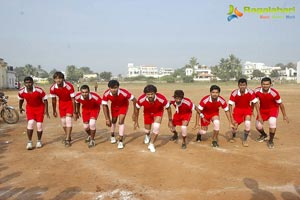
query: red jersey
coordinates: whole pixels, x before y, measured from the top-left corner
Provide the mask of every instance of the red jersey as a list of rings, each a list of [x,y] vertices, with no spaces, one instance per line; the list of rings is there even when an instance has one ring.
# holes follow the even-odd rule
[[[111,107],[128,107],[129,103],[129,99],[130,100],[134,99],[134,97],[131,93],[124,89],[120,88],[119,88],[116,96],[113,96],[109,89],[104,92],[102,102],[103,105],[107,105],[109,100],[110,102],[111,100]]]
[[[254,91],[248,88],[244,91],[246,92],[242,95],[239,89],[237,89],[231,92],[230,99],[229,98],[228,104],[233,105],[235,105],[235,108],[243,109],[247,109],[251,108],[251,102],[254,103],[256,103],[258,100],[255,95]]]
[[[81,92],[78,92],[75,97],[75,102],[78,103],[82,104],[82,110],[100,110],[100,106],[102,101],[101,97],[96,93],[94,92],[90,92],[89,97],[87,100],[83,99],[82,95],[81,97]]]
[[[259,99],[260,103],[260,108],[261,110],[265,110],[274,108],[278,108],[279,106],[282,102],[281,98],[279,94],[275,89],[272,88],[271,87],[267,93],[263,93],[263,91],[261,87],[259,87],[255,89],[255,94],[258,99]]]
[[[218,101],[212,101],[211,97],[212,96],[208,95],[204,97],[203,97],[199,104],[198,108],[201,110],[204,115],[208,115],[210,116],[215,115],[219,115],[219,107],[221,107],[226,111],[230,110],[229,109],[227,105],[226,101],[223,97],[219,96],[217,100]]]
[[[64,102],[71,101],[72,99],[75,95],[75,93],[73,85],[71,83],[64,81],[63,83],[63,87],[58,87],[58,85],[56,83],[51,86],[50,89],[50,96],[53,97],[59,97],[59,101],[62,102],[62,101]]]
[[[159,93],[156,93],[155,95],[154,102],[149,102],[149,100],[147,98],[146,94],[141,95],[138,99],[136,106],[138,108],[144,107],[144,113],[150,114],[153,113],[163,112],[164,110],[164,108],[168,108],[170,105],[166,97]]]
[[[176,113],[181,114],[185,114],[192,113],[192,110],[194,110],[194,105],[190,99],[184,97],[179,105],[177,105],[174,98],[169,102],[171,103],[169,104],[174,105],[175,109],[176,109]]]
[[[37,86],[33,86],[33,91],[30,93],[28,93],[26,87],[22,87],[19,91],[18,94],[18,98],[21,100],[26,99],[27,105],[26,103],[26,108],[31,107],[31,108],[42,107],[44,106],[44,100],[47,100],[47,96],[43,89]]]

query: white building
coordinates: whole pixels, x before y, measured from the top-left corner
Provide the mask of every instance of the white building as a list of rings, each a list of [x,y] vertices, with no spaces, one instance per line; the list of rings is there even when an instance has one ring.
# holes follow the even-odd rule
[[[96,73],[94,74],[84,74],[83,77],[85,79],[95,78],[96,79],[98,75]]]
[[[297,78],[297,70],[296,70],[292,68],[285,68],[284,70],[280,70],[280,77],[281,79],[292,80],[296,80]]]
[[[258,70],[265,74],[266,76],[270,76],[271,72],[274,70],[280,70],[280,67],[273,67],[267,66],[263,63],[257,63],[248,61],[247,60],[243,66],[242,72],[244,76],[245,75],[250,79],[254,78],[253,77],[253,72],[254,70]]]
[[[15,88],[16,79],[16,75],[14,70],[12,66],[8,66],[8,64],[3,60],[5,59],[0,58],[0,89],[5,88]]]
[[[49,84],[48,78],[41,78],[33,76],[32,77],[33,81],[38,84]]]
[[[297,83],[300,83],[300,61],[298,61],[297,64]]]
[[[160,68],[158,75],[159,73],[159,77],[161,77],[173,74],[174,73],[174,69],[170,68]]]
[[[128,63],[128,72],[127,76],[130,77],[135,77],[141,75],[140,72],[140,68],[139,66],[135,67],[133,63]]]
[[[16,74],[12,66],[8,66],[7,69],[7,88],[16,88],[16,82],[17,82],[16,78]]]
[[[174,69],[170,68],[159,68],[155,66],[147,66],[143,65],[139,66],[134,66],[134,64],[132,63],[128,63],[128,72],[127,76],[130,77],[134,77],[141,76],[158,78],[163,76],[170,75],[174,73]]]
[[[192,68],[186,68],[185,70],[186,76],[193,76],[193,80],[196,81],[210,81],[213,75],[212,76],[210,67],[203,65],[201,66],[197,65],[196,65]]]

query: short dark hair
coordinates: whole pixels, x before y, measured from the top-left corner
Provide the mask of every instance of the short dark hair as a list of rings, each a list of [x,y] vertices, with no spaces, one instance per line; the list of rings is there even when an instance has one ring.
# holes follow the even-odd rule
[[[88,89],[89,92],[90,90],[90,89],[88,85],[82,85],[80,88],[80,90],[84,89]]]
[[[58,71],[53,74],[53,79],[58,78],[56,77],[64,79],[64,74],[62,72]]]
[[[147,85],[144,89],[144,93],[148,93],[152,92],[157,93],[157,88],[153,85],[149,84],[151,85]]]
[[[178,97],[183,98],[184,98],[184,94],[183,90],[175,90],[174,93],[174,98]]]
[[[218,90],[219,94],[221,91],[220,87],[216,85],[212,85],[210,88],[210,92],[212,92],[214,90]]]
[[[33,83],[33,78],[29,76],[28,76],[24,78],[24,82],[29,81]]]
[[[266,81],[270,82],[270,85],[272,83],[271,79],[268,77],[264,77],[263,79],[262,77],[261,83],[266,82]]]
[[[245,78],[241,78],[238,80],[238,84],[242,83],[246,83],[247,86],[247,80]]]
[[[118,86],[118,88],[120,84],[119,83],[117,80],[110,80],[108,83],[108,87],[111,88],[115,87],[113,86]]]

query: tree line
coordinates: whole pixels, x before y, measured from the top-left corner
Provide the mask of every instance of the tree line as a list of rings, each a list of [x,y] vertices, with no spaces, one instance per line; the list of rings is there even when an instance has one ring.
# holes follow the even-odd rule
[[[242,72],[242,67],[241,60],[232,54],[225,58],[221,58],[218,65],[212,66],[210,67],[213,75],[224,81],[235,80],[242,77],[247,78]],[[88,67],[77,67],[74,65],[70,65],[66,67],[65,74],[68,80],[74,82],[82,81],[83,75],[86,74],[97,74],[97,78],[91,78],[89,81],[101,80],[106,81],[110,80],[112,77],[112,73],[105,71],[98,73],[93,71]],[[16,67],[15,70],[17,79],[21,81],[27,76],[33,76],[41,78],[47,78],[50,83],[53,81],[52,78],[53,74],[59,70],[53,69],[49,72],[48,72],[39,65],[36,67],[30,64],[28,64],[23,67]],[[184,66],[182,68],[176,69],[172,75],[169,75],[159,78],[159,80],[164,81],[171,83],[178,81],[181,81],[186,83],[193,82],[193,76],[187,76],[185,70],[188,68],[192,68],[195,66],[200,65],[196,57],[191,57],[188,63]],[[123,79],[126,81],[136,81],[141,80],[149,82],[154,82],[158,78],[141,76],[135,77],[128,77]],[[286,64],[280,63],[276,64],[275,67],[280,67],[280,69],[291,68],[296,69],[296,64],[291,62]],[[265,76],[265,74],[259,70],[254,70],[252,76],[254,78],[260,78]],[[270,75],[270,77],[279,77],[280,75],[277,70],[273,70]],[[118,79],[122,78],[122,74],[118,74]]]
[[[66,69],[65,74],[68,80],[68,81],[75,82],[82,81],[84,73],[85,74],[95,74],[98,76],[95,78],[91,78],[87,81],[103,80],[107,81],[111,79],[113,73],[104,71],[100,73],[97,73],[93,71],[88,67],[77,67],[74,65],[70,65],[66,67]],[[50,83],[53,82],[53,74],[57,71],[61,71],[54,68],[49,72],[48,72],[39,65],[36,67],[30,64],[26,64],[25,66],[21,67],[16,67],[15,69],[17,80],[22,81],[27,76],[42,78],[47,78]],[[88,80],[83,80],[86,81]]]

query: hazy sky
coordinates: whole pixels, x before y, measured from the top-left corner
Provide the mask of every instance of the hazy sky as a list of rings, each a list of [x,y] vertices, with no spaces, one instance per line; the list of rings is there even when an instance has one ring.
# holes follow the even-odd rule
[[[1,9],[0,16],[0,55],[8,64],[16,67],[31,64],[35,66],[40,65],[49,72],[53,68],[64,70],[67,65],[74,65],[78,67],[88,66],[96,72],[111,71],[114,75],[127,73],[127,63],[131,62],[137,65],[151,65],[176,68],[183,67],[194,55],[200,64],[213,65],[218,64],[221,58],[226,58],[230,54],[234,54],[243,61],[262,62],[268,65],[279,63],[295,62],[300,60],[300,0],[209,0],[205,1],[197,0],[62,0],[0,0]],[[260,19],[258,14],[246,13],[241,17],[228,22],[227,19],[230,3],[243,12],[244,6],[257,7],[296,7],[295,19]]]

